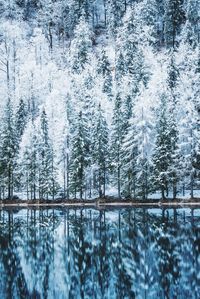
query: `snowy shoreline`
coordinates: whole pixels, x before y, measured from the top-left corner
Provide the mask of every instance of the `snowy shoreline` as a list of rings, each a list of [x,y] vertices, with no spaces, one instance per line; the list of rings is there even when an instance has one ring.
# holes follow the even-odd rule
[[[143,202],[137,201],[131,200],[133,201],[112,201],[108,202],[101,200],[82,202],[84,201],[74,201],[70,200],[69,202],[64,201],[60,202],[53,201],[51,202],[41,202],[37,201],[33,202],[29,201],[20,201],[10,202],[3,200],[5,201],[0,201],[0,208],[13,207],[27,208],[36,207],[60,207],[85,208],[89,207],[93,208],[110,207],[115,207],[119,208],[128,207],[157,207],[161,208],[170,207],[180,207],[178,208],[185,207],[200,207],[200,199],[194,199],[191,201],[187,200],[183,201],[178,200],[174,201],[170,200],[160,201],[151,201],[153,200]]]

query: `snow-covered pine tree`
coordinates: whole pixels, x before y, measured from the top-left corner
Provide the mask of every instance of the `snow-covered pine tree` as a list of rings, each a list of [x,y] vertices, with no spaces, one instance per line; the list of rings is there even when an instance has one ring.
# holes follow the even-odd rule
[[[159,32],[159,20],[157,0],[143,0],[136,6],[138,7],[137,11],[138,25],[140,28],[141,35],[143,36],[143,43],[147,43],[151,45],[155,45],[158,44],[159,38],[158,34]]]
[[[121,107],[123,120],[122,127],[122,138],[123,148],[120,154],[122,161],[122,173],[125,196],[136,196],[136,171],[135,164],[137,152],[137,145],[135,139],[135,123],[134,116],[132,113],[136,98],[139,93],[141,86],[147,86],[149,78],[142,48],[140,44],[141,40],[141,31],[139,30],[137,14],[137,7],[135,4],[133,8],[128,10],[124,18],[124,24],[122,29],[123,35],[119,31],[117,42],[121,50],[117,50],[117,59],[116,78],[116,82],[119,87],[118,88],[123,94],[122,109]],[[124,137],[128,134],[127,138]]]
[[[84,70],[87,63],[89,63],[90,55],[92,51],[92,34],[91,32],[88,24],[83,15],[80,19],[80,20],[75,29],[74,38],[71,44],[70,55],[71,66],[72,72],[76,73],[80,73]]]
[[[127,13],[124,18],[124,24],[119,34],[119,41],[121,45],[123,53],[124,59],[124,63],[126,68],[126,72],[129,74],[135,75],[135,73],[139,76],[138,69],[142,69],[141,67],[144,59],[142,53],[138,47],[139,42],[139,38],[140,38],[137,25],[137,21],[135,13],[136,13],[134,9],[130,9]],[[142,71],[141,70],[140,75],[142,75]]]
[[[180,32],[181,25],[184,23],[185,19],[185,13],[183,5],[183,0],[167,0],[165,4],[164,24],[164,31],[165,43],[167,47],[171,47],[175,48],[177,44],[178,40],[177,41],[177,36]]]
[[[14,115],[12,101],[10,98],[8,98],[5,106],[4,113],[2,121],[1,130],[0,155],[0,172],[2,189],[6,189],[8,198],[11,199],[13,196],[15,180],[16,157],[17,147],[17,139],[16,135]]]
[[[118,196],[120,199],[121,197],[121,169],[122,163],[121,159],[122,149],[122,145],[124,134],[124,120],[123,107],[122,96],[120,92],[119,91],[116,95],[114,102],[114,110],[112,124],[112,133],[111,140],[112,146],[112,157],[114,173],[117,182]]]
[[[19,154],[20,143],[28,120],[27,110],[24,102],[21,98],[17,107],[17,110],[15,114],[15,121],[14,126],[15,124],[16,138],[16,155],[20,155]],[[20,185],[20,176],[19,178],[20,172],[18,168],[19,165],[17,165],[16,168],[16,173],[15,177],[16,181],[16,187],[18,187],[18,191],[19,191]]]
[[[181,33],[181,36],[182,42],[188,43],[193,47],[195,48],[198,42],[197,37],[197,35],[195,33],[194,28],[191,24],[189,20],[186,20],[185,24],[184,25],[183,29]]]
[[[103,82],[102,91],[107,95],[110,100],[112,99],[113,92],[112,91],[113,87],[111,65],[109,61],[108,57],[105,50],[103,49],[102,49],[98,63],[98,67],[97,71],[102,77]]]
[[[199,31],[198,27],[199,21],[199,15],[198,13],[200,8],[200,4],[199,0],[188,0],[186,4],[187,5],[186,12],[186,16],[187,22],[191,24],[191,29],[194,33],[195,36],[196,34],[196,40],[199,41]]]
[[[145,94],[141,94],[135,106],[134,113],[136,115],[135,120],[135,141],[137,145],[137,149],[135,161],[136,177],[136,182],[137,194],[140,198],[144,199],[148,199],[148,194],[151,189],[151,182],[150,178],[151,170],[151,160],[153,137],[152,130],[153,132],[153,119],[152,110],[146,105],[141,107],[140,101],[142,96],[145,96]]]
[[[111,35],[111,36],[115,36],[116,33],[118,28],[122,25],[122,21],[124,14],[126,11],[126,0],[125,1],[119,0],[105,0],[105,22],[109,31]]]
[[[177,108],[173,98],[172,97],[170,102],[169,117],[169,127],[171,144],[170,147],[170,156],[171,154],[170,161],[169,170],[170,182],[172,187],[173,193],[173,198],[175,199],[177,195],[177,188],[181,178],[181,161],[182,161],[180,148],[179,145],[179,133],[177,128],[176,117],[177,117],[176,110]]]
[[[82,93],[81,103],[82,111],[82,116],[85,121],[86,126],[87,130],[87,143],[88,148],[87,159],[87,168],[85,171],[85,194],[87,191],[90,199],[92,195],[93,176],[92,157],[92,145],[94,141],[94,129],[96,116],[95,113],[96,108],[94,98],[94,79],[92,76],[92,74],[88,73],[84,78],[84,80],[81,93]]]
[[[55,196],[56,190],[56,177],[55,179],[56,172],[54,162],[54,154],[51,141],[49,137],[49,132],[47,116],[45,110],[43,108],[40,119],[40,124],[38,140],[38,148],[39,170],[39,198],[41,199],[45,198],[48,199],[49,195]]]
[[[193,92],[192,97],[194,108],[194,113],[195,117],[193,120],[194,127],[193,128],[193,135],[194,139],[193,146],[194,144],[193,153],[193,166],[195,170],[197,179],[198,179],[198,185],[200,185],[200,108],[199,97],[200,89],[199,85],[200,75],[200,71],[199,67],[200,61],[199,62],[200,56],[200,47],[199,44],[196,50],[196,57],[197,57],[194,69],[193,86]]]
[[[152,179],[155,190],[161,190],[161,195],[163,199],[166,197],[166,193],[168,193],[169,183],[169,168],[171,160],[171,144],[169,116],[169,110],[167,105],[168,99],[167,94],[163,93],[160,97],[160,104],[156,115],[157,119],[156,132],[156,141],[153,155],[152,159],[153,165],[153,174]]]
[[[77,197],[77,192],[79,192],[80,199],[83,199],[83,194],[86,188],[85,187],[85,175],[86,169],[88,165],[88,159],[89,145],[90,143],[88,137],[88,132],[87,121],[84,117],[82,111],[80,111],[77,118],[77,122],[73,125],[75,126],[74,136],[72,136],[72,149],[70,163],[70,189],[73,194],[74,194],[75,198]]]
[[[38,147],[38,139],[36,127],[34,122],[31,120],[27,125],[24,132],[20,146],[18,164],[18,172],[20,179],[20,183],[21,191],[26,192],[27,199],[35,200],[38,199],[39,193],[38,194],[39,182],[39,170]]]
[[[196,132],[198,125],[198,111],[195,107],[198,102],[198,89],[195,87],[198,86],[198,80],[196,76],[196,72],[198,69],[198,50],[196,47],[195,51],[193,47],[189,42],[185,43],[185,41],[181,45],[179,51],[179,56],[182,57],[179,69],[179,75],[180,79],[178,80],[176,88],[178,92],[178,104],[177,111],[179,111],[178,120],[179,140],[179,144],[181,151],[182,164],[181,168],[182,170],[182,177],[183,195],[185,195],[185,191],[187,188],[190,189],[190,195],[192,199],[194,196],[195,181],[198,171],[195,167],[195,153],[198,146],[199,141]],[[196,62],[194,65],[194,60]]]
[[[141,82],[142,84],[147,85],[149,78],[149,72],[146,64],[142,46],[141,47],[141,42],[143,38],[143,33],[140,29],[138,22],[137,5],[134,5],[133,8],[129,8],[124,18],[123,27],[119,30],[116,43],[116,52],[115,73],[116,85],[123,84],[124,78],[126,78],[126,86],[129,80],[129,86],[130,96],[133,100],[139,91]],[[127,94],[127,88],[121,87],[126,92]]]
[[[66,198],[69,199],[69,174],[70,170],[69,169],[70,151],[70,128],[68,120],[66,120],[66,122],[64,126],[63,131],[61,143],[60,158],[59,165],[62,165],[63,181],[63,198],[66,199]]]
[[[27,109],[23,99],[20,99],[19,105],[18,105],[15,117],[15,123],[16,133],[18,137],[19,143],[23,134],[27,121]]]
[[[106,120],[103,114],[103,111],[101,107],[101,104],[99,104],[98,109],[96,116],[94,131],[93,152],[93,160],[95,164],[97,175],[99,197],[105,197],[106,187],[106,178],[108,174],[109,154],[109,144],[108,133],[109,135],[108,126]]]
[[[190,99],[189,101],[184,99],[184,111],[181,116],[179,120],[179,130],[180,134],[179,141],[179,145],[181,153],[182,160],[181,161],[181,171],[182,193],[184,197],[185,195],[186,188],[190,188],[191,193],[191,197],[193,197],[194,179],[195,170],[193,166],[193,152],[194,154],[193,147],[194,139],[193,126],[194,126],[193,122],[195,117],[194,115],[194,111]],[[191,116],[192,118],[192,123],[191,120]]]
[[[172,185],[173,194],[173,198],[175,199],[177,195],[177,185],[181,177],[181,154],[179,146],[179,135],[177,123],[178,112],[177,109],[177,92],[176,88],[179,76],[179,74],[175,61],[175,55],[174,50],[170,55],[170,59],[168,69],[168,74],[167,83],[169,91],[169,100],[168,104],[169,108],[169,125],[171,144],[171,160],[169,169],[170,177],[170,181]]]
[[[135,120],[133,116],[129,122],[129,126],[127,131],[127,135],[123,139],[122,148],[120,154],[120,158],[122,165],[122,182],[123,194],[128,198],[136,198],[136,177],[137,171],[136,160],[138,152],[138,146],[136,138],[135,139],[136,133],[136,129]]]
[[[115,68],[115,77],[116,83],[118,83],[122,82],[122,78],[125,74],[126,73],[125,66],[124,57],[122,53],[122,49],[121,49],[117,47],[116,48],[116,53],[115,57],[116,55]]]

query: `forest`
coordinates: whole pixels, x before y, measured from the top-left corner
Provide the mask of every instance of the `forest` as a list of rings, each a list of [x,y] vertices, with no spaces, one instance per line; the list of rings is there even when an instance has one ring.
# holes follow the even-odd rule
[[[28,200],[61,198],[66,199],[86,199],[113,195],[120,199],[138,199],[145,200],[150,196],[158,196],[163,199],[170,197],[174,199],[187,194],[192,199],[200,188],[200,4],[200,0],[32,0],[0,0],[0,200],[6,199],[23,198]]]

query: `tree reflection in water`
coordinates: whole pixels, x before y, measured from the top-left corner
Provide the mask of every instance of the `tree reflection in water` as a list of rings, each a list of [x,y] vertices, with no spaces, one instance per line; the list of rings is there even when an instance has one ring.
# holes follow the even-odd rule
[[[25,209],[23,210],[0,210],[0,298],[35,298],[77,298],[120,298],[182,298],[200,298],[200,210],[181,209],[177,210],[133,209],[113,210],[113,211],[85,209],[36,210]]]

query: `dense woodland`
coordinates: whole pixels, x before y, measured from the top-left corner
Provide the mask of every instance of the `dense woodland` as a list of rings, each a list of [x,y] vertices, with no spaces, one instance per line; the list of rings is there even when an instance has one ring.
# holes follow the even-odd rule
[[[119,198],[136,198],[147,199],[149,195],[159,191],[162,199],[171,194],[175,198],[189,189],[192,199],[195,189],[200,189],[200,18],[200,0],[15,0],[0,0],[0,171],[0,199],[12,198],[16,195],[29,199],[82,198],[102,197],[108,195],[115,188]]]

